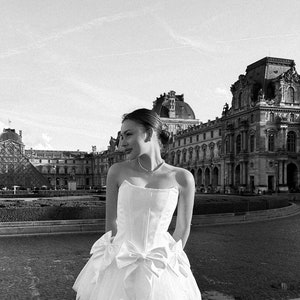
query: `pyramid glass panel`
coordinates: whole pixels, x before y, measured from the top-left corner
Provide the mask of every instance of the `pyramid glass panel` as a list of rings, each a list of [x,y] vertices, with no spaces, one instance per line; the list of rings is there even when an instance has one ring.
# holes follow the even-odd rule
[[[17,143],[11,140],[0,142],[0,187],[2,188],[6,187],[11,188],[14,186],[18,186],[26,188],[30,188],[46,186],[49,187],[49,183],[45,177],[31,164],[29,160],[22,152],[22,147]]]

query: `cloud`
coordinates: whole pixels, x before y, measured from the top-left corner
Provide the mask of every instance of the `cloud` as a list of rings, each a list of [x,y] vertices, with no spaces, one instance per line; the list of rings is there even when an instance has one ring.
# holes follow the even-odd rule
[[[230,99],[231,94],[229,90],[226,88],[217,87],[215,90],[215,93],[220,96],[223,96],[229,99]]]
[[[86,81],[79,77],[72,76],[63,78],[64,81],[69,84],[72,90],[78,91],[86,96],[85,98],[89,99],[88,109],[90,110],[91,108],[98,109],[98,113],[101,114],[107,118],[118,117],[116,118],[121,118],[120,112],[123,108],[127,109],[133,107],[141,105],[141,99],[129,95],[121,91],[111,89],[103,88],[102,86],[94,85]],[[80,97],[77,100],[76,105],[83,107],[87,107],[86,101],[82,101]],[[109,112],[109,115],[106,113]]]
[[[40,137],[40,141],[32,147],[33,149],[44,150],[53,150],[53,148],[50,142],[51,142],[52,138],[46,133],[42,133],[42,136]]]
[[[166,21],[162,19],[155,16],[156,20],[160,23],[162,27],[173,40],[175,43],[185,47],[189,47],[195,50],[198,50],[206,54],[214,53],[219,51],[215,42],[209,42],[208,39],[206,40],[203,39],[198,36],[197,37],[191,36],[185,36],[176,32],[175,31]]]
[[[145,9],[134,11],[124,12],[108,16],[96,18],[90,21],[52,34],[44,38],[40,38],[29,44],[18,48],[8,50],[7,52],[0,53],[0,59],[9,57],[24,53],[28,51],[37,49],[45,47],[49,42],[56,41],[61,39],[71,34],[84,32],[93,28],[101,26],[107,23],[110,23],[122,20],[123,19],[129,19],[145,15],[154,10],[156,10],[152,8],[143,8]],[[33,33],[30,33],[31,38]]]
[[[168,47],[160,48],[156,48],[145,50],[135,51],[119,53],[110,54],[104,55],[96,56],[93,58],[99,58],[116,57],[120,56],[137,55],[141,55],[150,53],[167,51],[172,50],[185,48],[190,47],[187,45],[180,45],[182,46]]]
[[[217,41],[217,43],[228,43],[237,42],[250,41],[254,40],[271,39],[288,38],[293,37],[300,36],[300,34],[299,32],[297,33],[282,34],[278,35],[268,35],[252,37],[238,38],[240,39],[225,40]]]

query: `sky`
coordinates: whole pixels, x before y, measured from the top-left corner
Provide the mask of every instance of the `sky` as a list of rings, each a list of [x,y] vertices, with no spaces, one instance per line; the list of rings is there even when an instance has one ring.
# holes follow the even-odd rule
[[[184,94],[184,99],[193,109],[197,118],[203,123],[220,116],[225,102],[231,103],[230,87],[246,69],[248,65],[267,56],[294,59],[299,73],[300,67],[300,1],[296,0],[222,0],[150,0],[0,0],[0,128],[13,128],[18,132],[22,129],[22,137],[26,149],[85,151],[91,152],[94,145],[100,151],[107,149],[110,137],[115,137],[120,127],[123,114],[142,107],[151,109],[155,98],[173,89],[178,94]]]

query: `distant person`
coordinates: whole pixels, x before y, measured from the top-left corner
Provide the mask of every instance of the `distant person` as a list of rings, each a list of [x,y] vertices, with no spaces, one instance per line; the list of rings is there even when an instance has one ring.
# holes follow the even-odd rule
[[[122,123],[119,146],[127,153],[129,160],[112,165],[108,172],[106,202],[106,232],[100,239],[96,241],[91,250],[92,256],[79,275],[73,287],[77,294],[77,299],[86,300],[201,300],[201,295],[194,277],[190,269],[189,261],[183,249],[189,237],[194,199],[195,184],[192,174],[187,170],[166,164],[161,156],[161,146],[169,141],[169,133],[162,129],[162,122],[156,113],[147,109],[138,109],[124,116]],[[177,217],[175,230],[172,237],[167,231],[175,209],[178,204]]]

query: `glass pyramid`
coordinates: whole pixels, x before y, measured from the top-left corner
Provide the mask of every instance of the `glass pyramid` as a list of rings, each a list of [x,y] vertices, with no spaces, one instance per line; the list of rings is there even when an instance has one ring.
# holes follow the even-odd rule
[[[49,183],[47,179],[31,164],[29,160],[22,152],[22,148],[20,144],[15,142],[12,140],[0,141],[0,189],[5,187],[10,189],[14,186],[19,186],[25,188],[30,188],[46,186],[49,187]]]

